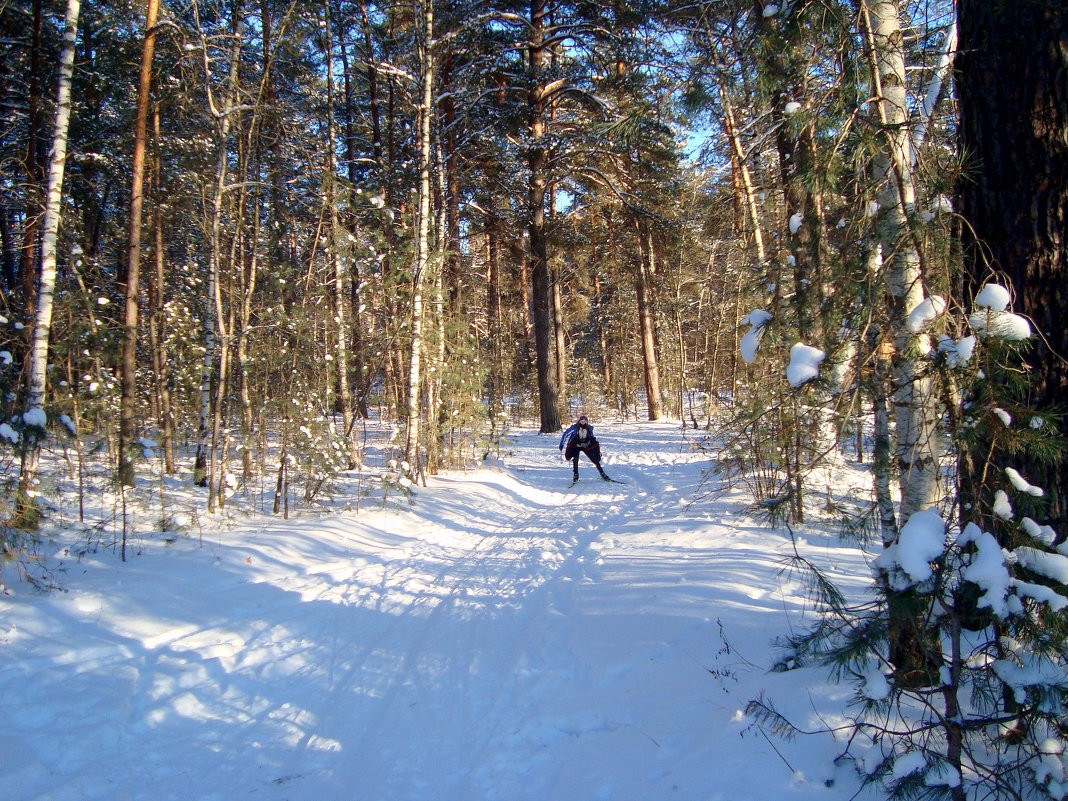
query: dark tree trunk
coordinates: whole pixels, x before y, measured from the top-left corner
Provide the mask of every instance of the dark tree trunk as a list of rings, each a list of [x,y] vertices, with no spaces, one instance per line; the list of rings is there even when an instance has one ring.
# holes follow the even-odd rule
[[[1062,0],[1030,0],[1022,3],[1003,0],[959,0],[959,52],[957,64],[961,149],[971,159],[959,189],[966,271],[961,300],[967,305],[986,281],[1008,282],[1014,297],[1013,311],[1029,318],[1039,332],[1024,359],[1031,365],[1032,407],[1062,406],[1068,389],[1068,328],[1062,318],[1068,303],[1068,34],[1068,8]],[[1058,532],[1068,531],[1068,454],[1055,465],[1026,464],[1028,480],[1046,489],[1051,523]],[[965,500],[977,508],[984,502],[976,483],[964,475]],[[984,458],[975,459],[975,471],[982,471]],[[1060,420],[1060,435],[1068,435],[1068,426]]]
[[[545,128],[545,91],[540,82],[545,50],[542,39],[546,9],[543,0],[531,0],[531,36],[529,56],[532,82],[528,95],[531,145],[527,153],[529,174],[528,195],[528,226],[533,298],[532,307],[541,426],[542,434],[560,430],[559,413],[559,389],[556,371],[551,281],[546,233],[546,218],[545,209],[548,186],[548,159],[544,144]]]
[[[147,125],[158,9],[158,0],[149,0],[147,5],[135,122],[126,280],[125,291],[125,311],[121,365],[121,394],[118,460],[118,479],[122,484],[133,486],[135,477],[131,451],[137,426],[137,386],[136,382],[139,309],[139,284],[141,251],[144,174],[147,132]]]

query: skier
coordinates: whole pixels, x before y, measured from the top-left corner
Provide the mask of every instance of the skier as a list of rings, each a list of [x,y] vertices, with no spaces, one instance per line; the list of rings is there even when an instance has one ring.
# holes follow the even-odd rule
[[[600,462],[600,448],[598,440],[594,437],[594,430],[587,415],[583,414],[578,417],[577,421],[564,432],[560,441],[559,449],[564,452],[564,458],[573,463],[573,483],[579,480],[579,456],[580,452],[584,453],[597,468],[602,479],[606,481],[612,481],[602,468]]]

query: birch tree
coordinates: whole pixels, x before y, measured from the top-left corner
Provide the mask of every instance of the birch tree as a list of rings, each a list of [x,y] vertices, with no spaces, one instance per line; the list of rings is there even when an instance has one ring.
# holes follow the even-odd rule
[[[420,102],[418,110],[418,147],[419,171],[418,200],[415,247],[415,260],[412,283],[410,352],[407,401],[407,436],[405,449],[406,459],[418,470],[421,403],[421,366],[423,342],[423,285],[430,263],[431,185],[432,149],[431,122],[434,106],[434,15],[433,0],[423,0],[420,20],[421,26],[418,44],[420,69]]]
[[[213,186],[210,194],[208,271],[207,292],[204,305],[204,326],[205,346],[202,366],[200,416],[197,457],[195,472],[199,471],[199,479],[208,489],[208,512],[215,512],[220,465],[221,408],[229,363],[229,337],[223,311],[221,277],[222,255],[223,203],[227,189],[229,144],[238,93],[239,72],[242,38],[240,34],[242,11],[242,0],[236,0],[232,12],[232,25],[228,72],[217,102],[212,86],[212,72],[208,42],[201,29],[201,49],[209,110],[215,124],[215,168]]]
[[[896,436],[895,452],[901,498],[895,530],[883,533],[885,544],[893,545],[902,526],[915,514],[937,504],[940,498],[938,429],[939,421],[934,379],[919,357],[932,349],[929,333],[910,324],[910,314],[926,300],[920,254],[909,216],[917,208],[912,159],[912,130],[909,122],[904,37],[898,0],[862,0],[860,10],[872,62],[872,76],[880,138],[872,169],[878,206],[876,221],[877,246],[881,251],[890,311],[892,405]],[[904,679],[921,683],[936,679],[940,661],[937,640],[927,633],[928,624],[922,609],[916,609],[912,591],[896,592],[890,579],[891,661]]]
[[[34,505],[32,498],[37,479],[40,455],[40,442],[45,437],[47,373],[56,277],[58,234],[62,210],[62,195],[71,113],[71,89],[81,0],[68,0],[60,62],[56,110],[47,182],[45,214],[42,227],[41,274],[38,286],[34,332],[30,353],[25,412],[22,419],[25,424],[19,490],[19,516],[24,517]]]

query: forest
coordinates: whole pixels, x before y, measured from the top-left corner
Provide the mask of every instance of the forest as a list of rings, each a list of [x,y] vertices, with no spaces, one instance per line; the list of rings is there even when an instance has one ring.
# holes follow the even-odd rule
[[[799,526],[824,497],[808,478],[838,451],[870,466],[871,486],[842,525],[881,543],[882,629],[833,625],[794,645],[848,664],[857,652],[827,640],[859,629],[885,641],[896,682],[931,706],[958,775],[972,735],[949,691],[974,664],[956,652],[951,682],[943,674],[943,618],[992,626],[999,659],[1023,641],[1064,670],[1068,502],[1063,396],[1068,387],[1068,241],[1068,12],[1062,0],[451,0],[164,0],[11,0],[0,5],[0,403],[0,529],[5,559],[22,559],[44,514],[41,460],[65,459],[73,474],[103,464],[113,486],[135,490],[154,475],[187,473],[214,514],[235,489],[266,481],[274,488],[274,514],[315,501],[341,473],[362,468],[367,421],[393,425],[392,449],[412,481],[475,465],[499,448],[508,425],[533,419],[543,434],[561,431],[577,410],[598,409],[621,420],[672,421],[701,435],[721,474],[750,494],[752,512],[771,525]],[[1033,745],[1066,734],[1063,679],[1011,698],[990,714]],[[932,552],[933,576],[896,560],[931,509],[959,546]],[[1002,548],[1013,577],[1007,607],[992,601],[975,565]],[[833,613],[856,622],[816,574],[813,584]]]

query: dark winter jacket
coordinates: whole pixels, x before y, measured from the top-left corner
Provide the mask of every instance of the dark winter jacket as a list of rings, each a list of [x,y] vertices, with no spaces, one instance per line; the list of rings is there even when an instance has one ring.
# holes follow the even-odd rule
[[[573,441],[576,447],[585,450],[593,445],[597,444],[592,424],[586,424],[586,436],[585,440],[578,440],[578,434],[579,424],[575,423],[564,432],[560,441],[560,449],[564,448]]]

